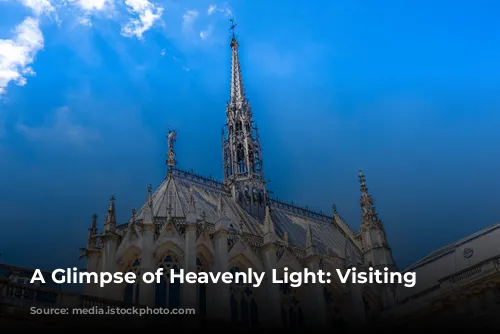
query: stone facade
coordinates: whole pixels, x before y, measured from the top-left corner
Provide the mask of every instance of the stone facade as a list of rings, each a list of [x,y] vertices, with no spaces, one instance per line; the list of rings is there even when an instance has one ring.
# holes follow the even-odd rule
[[[154,271],[158,268],[221,272],[252,269],[270,276],[273,269],[296,271],[323,269],[332,272],[354,266],[361,270],[369,266],[396,268],[382,223],[376,213],[363,176],[360,170],[362,221],[360,233],[353,232],[339,215],[336,208],[328,215],[270,198],[265,178],[259,137],[249,102],[245,95],[238,52],[238,42],[234,34],[230,44],[232,54],[230,98],[226,110],[225,129],[222,133],[223,171],[223,182],[178,169],[176,165],[175,152],[176,131],[169,131],[167,156],[168,174],[156,190],[148,186],[145,204],[137,211],[133,210],[130,220],[124,224],[117,224],[115,212],[115,197],[111,198],[101,234],[97,228],[97,215],[94,218],[83,255],[88,259],[87,271],[132,272]],[[387,286],[351,286],[343,284],[333,274],[331,284],[309,284],[298,288],[271,283],[270,279],[258,288],[241,285],[148,284],[138,283],[104,289],[88,284],[85,294],[114,300],[153,306],[194,308],[204,317],[249,324],[254,323],[277,326],[320,326],[359,325],[372,318],[392,302],[393,291]]]

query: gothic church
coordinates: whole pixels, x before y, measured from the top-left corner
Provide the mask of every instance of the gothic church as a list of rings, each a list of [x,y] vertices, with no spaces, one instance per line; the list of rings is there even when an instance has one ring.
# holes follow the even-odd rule
[[[136,284],[115,285],[104,288],[91,284],[86,285],[85,294],[139,305],[174,308],[194,308],[200,317],[250,325],[287,327],[314,326],[325,327],[350,326],[373,321],[381,311],[394,303],[394,287],[379,285],[346,285],[333,278],[330,284],[307,284],[295,289],[286,284],[273,284],[270,279],[272,269],[296,271],[324,269],[332,272],[354,266],[361,270],[368,267],[387,267],[396,270],[383,226],[377,215],[363,175],[360,170],[362,220],[359,234],[352,231],[334,208],[331,216],[270,198],[264,175],[260,141],[248,99],[245,95],[238,51],[238,42],[233,33],[230,45],[232,53],[230,95],[226,110],[226,124],[222,136],[223,169],[224,181],[220,182],[176,168],[175,151],[176,131],[169,131],[167,160],[168,170],[166,177],[156,190],[148,186],[146,203],[137,211],[133,210],[130,220],[124,224],[117,224],[115,212],[115,198],[111,197],[102,232],[97,230],[97,218],[95,214],[88,238],[88,244],[82,256],[88,259],[87,271],[129,272],[154,271],[158,268],[213,272],[253,270],[266,273],[267,280],[257,288],[245,285],[168,283],[168,276],[159,284],[145,284],[138,280]]]

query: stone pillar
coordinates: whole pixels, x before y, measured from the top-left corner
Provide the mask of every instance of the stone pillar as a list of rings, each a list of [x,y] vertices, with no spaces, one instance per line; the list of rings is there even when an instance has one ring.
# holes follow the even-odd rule
[[[140,286],[139,295],[139,304],[146,306],[155,307],[155,291],[156,283],[150,283],[148,284],[143,281],[142,276],[145,272],[150,272],[154,273],[156,270],[156,268],[153,257],[153,251],[152,247],[154,243],[154,224],[148,224],[144,223],[143,226],[142,244],[141,257],[141,277],[138,277],[139,282]]]
[[[98,272],[99,268],[100,250],[94,249],[92,249],[87,251],[87,272]],[[85,283],[84,292],[85,295],[99,297],[100,289],[98,284],[96,284],[93,282],[88,282],[90,283]]]
[[[317,283],[309,283],[305,286],[307,293],[306,302],[306,306],[303,312],[306,313],[305,321],[307,322],[307,327],[310,328],[325,329],[327,326],[326,307],[326,303],[323,290],[324,288],[323,284]],[[305,267],[311,272],[317,273],[320,269],[319,262],[319,256],[311,255],[306,258]]]
[[[266,294],[265,301],[266,319],[265,317],[266,327],[282,327],[281,314],[281,301],[280,296],[279,285],[272,282],[273,269],[276,271],[277,267],[276,246],[273,242],[268,244],[264,245],[261,251],[265,267],[265,290]]]
[[[220,281],[215,285],[216,295],[209,302],[210,308],[213,308],[213,314],[216,319],[224,321],[229,321],[231,312],[230,303],[230,292],[229,285]],[[229,271],[228,266],[229,266],[228,259],[228,233],[224,230],[217,230],[214,235],[214,250],[215,252],[214,271],[224,273]]]
[[[104,247],[103,245],[102,264],[102,271],[104,272],[115,273],[116,267],[116,253],[118,246],[118,242],[119,236],[112,232],[107,232],[103,237]],[[104,298],[120,300],[120,296],[118,294],[118,290],[120,286],[115,284],[110,284],[102,288],[99,288],[99,297]]]
[[[196,251],[197,242],[196,231],[196,224],[188,224],[186,227],[185,237],[185,241],[184,262],[185,272],[196,273],[197,271],[197,265],[196,260],[197,256]],[[198,284],[184,284],[183,289],[183,297],[182,304],[184,308],[195,309],[198,314],[198,303],[197,292]],[[195,325],[192,322],[193,319],[189,319],[191,325]]]

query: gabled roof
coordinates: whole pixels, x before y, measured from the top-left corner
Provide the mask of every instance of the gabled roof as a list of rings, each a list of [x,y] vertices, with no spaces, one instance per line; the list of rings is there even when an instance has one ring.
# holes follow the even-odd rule
[[[223,183],[182,170],[174,170],[171,177],[166,178],[152,195],[152,206],[154,219],[166,219],[169,215],[173,218],[185,218],[188,212],[188,201],[192,193],[194,197],[197,219],[208,223],[215,224],[219,217],[217,209],[222,196],[224,214],[233,224],[238,221],[238,226],[233,226],[236,230],[259,237],[263,236],[264,221],[252,216],[244,210],[235,202],[230,193]],[[282,239],[287,231],[289,244],[301,248],[305,248],[306,242],[307,229],[311,226],[313,244],[319,253],[345,259],[346,237],[332,217],[317,213],[275,200],[271,200],[271,213],[277,235]],[[147,205],[147,201],[137,213],[135,218],[138,222],[144,219],[144,211]]]

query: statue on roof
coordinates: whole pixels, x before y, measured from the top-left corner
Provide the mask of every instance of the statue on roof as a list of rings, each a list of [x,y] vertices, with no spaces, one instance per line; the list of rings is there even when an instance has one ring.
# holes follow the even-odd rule
[[[174,150],[174,146],[176,139],[176,131],[174,130],[168,130],[168,150],[169,152],[173,152]]]

